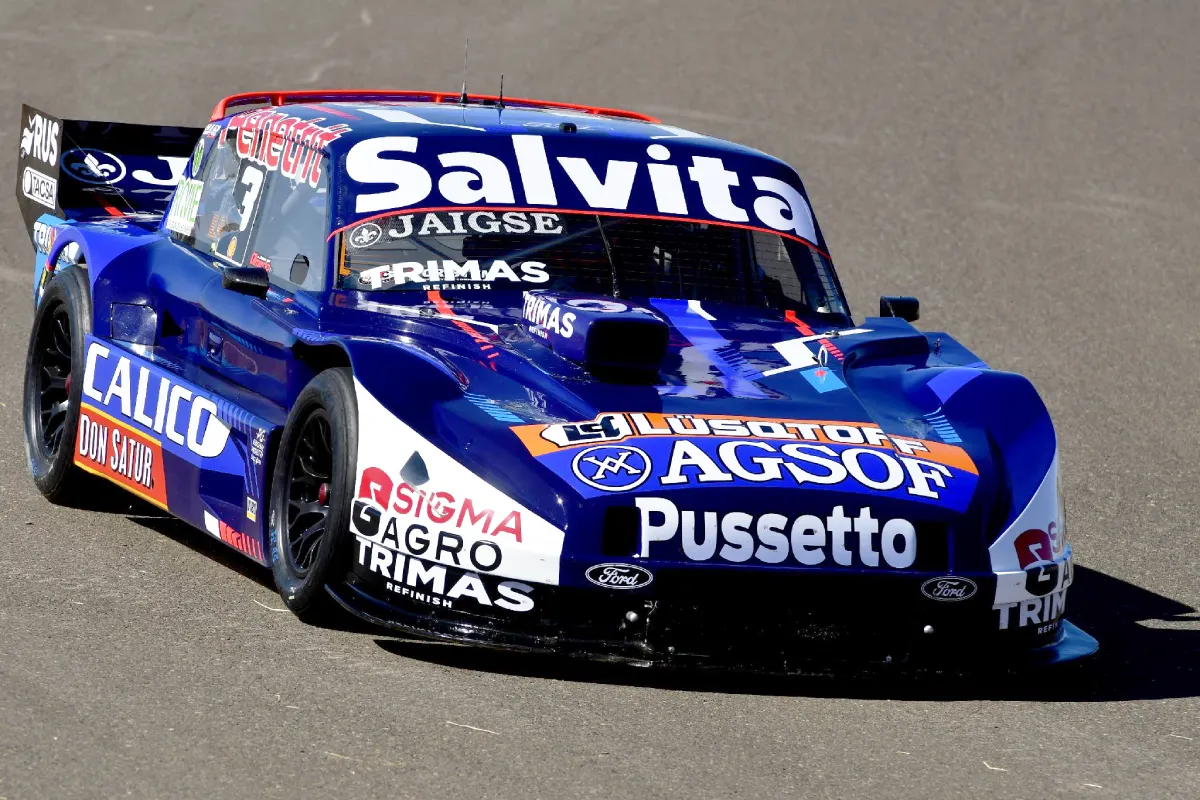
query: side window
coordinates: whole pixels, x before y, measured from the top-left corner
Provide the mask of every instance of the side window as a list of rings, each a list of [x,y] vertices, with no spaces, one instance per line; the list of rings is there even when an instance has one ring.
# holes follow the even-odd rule
[[[203,253],[213,255],[230,264],[241,265],[245,263],[254,222],[259,213],[267,171],[261,165],[239,155],[236,143],[236,131],[228,131],[229,135],[219,139],[204,158],[199,175],[181,183],[168,215],[167,226],[176,240]]]
[[[319,177],[314,188],[303,176],[296,180],[279,171],[270,173],[259,216],[258,224],[246,265],[268,269],[272,283],[291,291],[299,289],[318,291],[327,288],[326,260],[328,224],[328,169],[324,157],[320,157]]]

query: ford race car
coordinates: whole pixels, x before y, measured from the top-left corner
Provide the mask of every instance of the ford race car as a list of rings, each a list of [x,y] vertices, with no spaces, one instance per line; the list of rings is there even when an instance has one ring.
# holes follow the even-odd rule
[[[816,663],[971,665],[1057,663],[1094,653],[1097,642],[1062,617],[1074,572],[1064,523],[1055,432],[1045,406],[1026,378],[993,369],[947,333],[917,331],[915,298],[882,297],[879,316],[853,320],[800,177],[779,159],[627,111],[512,98],[399,91],[256,92],[222,99],[204,129],[67,120],[24,107],[16,194],[37,255],[23,406],[27,448],[35,485],[52,502],[71,502],[105,478],[270,568],[286,606],[306,620],[346,610],[372,622],[422,637],[653,665],[703,665],[792,673]]]

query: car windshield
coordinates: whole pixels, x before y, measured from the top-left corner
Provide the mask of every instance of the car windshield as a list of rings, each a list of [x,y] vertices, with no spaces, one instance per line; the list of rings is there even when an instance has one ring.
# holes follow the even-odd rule
[[[339,277],[340,288],[363,291],[462,291],[546,289],[629,297],[659,297],[775,307],[799,304],[821,313],[846,313],[831,263],[823,253],[800,241],[760,230],[727,225],[615,215],[555,212],[468,210],[397,213],[360,224],[346,231]]]

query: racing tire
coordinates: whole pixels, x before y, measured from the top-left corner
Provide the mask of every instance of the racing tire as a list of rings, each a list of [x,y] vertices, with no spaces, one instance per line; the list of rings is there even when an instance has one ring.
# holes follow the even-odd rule
[[[326,585],[338,582],[348,569],[351,507],[357,460],[358,425],[357,402],[350,368],[334,368],[321,372],[303,389],[290,412],[280,440],[275,463],[269,519],[271,561],[274,580],[285,605],[304,621],[319,623],[340,612],[340,608],[326,590]]]
[[[84,377],[86,335],[91,332],[91,296],[86,269],[74,266],[58,270],[46,286],[35,315],[27,351],[23,404],[26,450],[34,483],[41,494],[53,503],[64,505],[80,501],[88,487],[96,487],[97,481],[74,464],[73,458]]]

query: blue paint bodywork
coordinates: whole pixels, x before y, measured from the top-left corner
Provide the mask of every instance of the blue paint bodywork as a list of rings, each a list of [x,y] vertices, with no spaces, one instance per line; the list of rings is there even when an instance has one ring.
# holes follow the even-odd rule
[[[156,218],[45,218],[56,235],[35,266],[35,300],[44,267],[73,242],[81,249],[92,288],[93,340],[113,353],[98,362],[90,381],[103,396],[120,356],[157,386],[180,385],[194,398],[211,399],[231,434],[220,454],[203,457],[122,411],[120,394],[88,403],[163,445],[168,510],[265,564],[270,554],[266,515],[274,449],[291,406],[315,373],[332,363],[349,363],[359,384],[413,430],[492,486],[565,533],[557,587],[536,587],[542,627],[467,620],[456,634],[373,590],[361,575],[334,590],[346,606],[368,618],[421,631],[493,643],[671,661],[644,630],[621,622],[629,611],[653,619],[655,603],[669,604],[672,585],[686,585],[696,613],[725,597],[733,608],[747,603],[747,576],[796,581],[796,595],[837,606],[848,593],[869,598],[882,618],[893,598],[911,612],[900,648],[920,649],[922,625],[1050,662],[1095,650],[1070,626],[996,630],[997,573],[988,548],[1020,517],[1056,464],[1056,435],[1044,404],[1026,378],[990,368],[945,332],[922,332],[900,319],[821,315],[797,308],[801,328],[781,310],[665,298],[623,297],[621,301],[670,327],[666,355],[654,380],[624,383],[602,380],[589,373],[570,346],[530,329],[522,291],[447,292],[435,299],[422,292],[288,292],[275,286],[261,299],[225,290],[219,263],[174,241]],[[664,142],[677,162],[718,155],[733,170],[770,176],[804,191],[792,168],[747,148],[644,123],[526,109],[420,108],[427,125],[379,120],[350,103],[283,109],[301,118],[344,122],[354,129],[330,144],[334,234],[373,215],[356,207],[356,199],[370,186],[348,178],[345,155],[354,144],[378,136],[448,137],[436,153],[460,147],[494,155],[517,171],[507,151],[514,135],[544,134],[550,151],[647,163],[647,146]],[[637,540],[623,552],[612,553],[613,513],[649,495],[701,513],[828,517],[843,506],[848,516],[867,506],[877,521],[909,520],[930,555],[901,570],[869,566],[856,551],[843,563],[804,564],[759,548],[757,557],[686,559],[675,543]],[[911,475],[887,489],[896,460],[856,455],[865,479],[800,480],[784,463],[798,464],[783,427],[730,436],[632,435],[594,439],[535,455],[518,431],[605,421],[607,415],[663,426],[667,420],[719,418],[840,424],[943,447],[948,466],[921,494]],[[668,483],[665,467],[678,440],[686,439],[715,463],[730,439],[746,442],[734,454],[745,473],[705,484],[703,467],[685,468]],[[602,590],[584,576],[590,566],[616,560],[638,565],[657,576],[649,586],[625,593]],[[947,575],[968,578],[979,586],[975,602],[941,603],[921,597],[923,583]],[[590,603],[607,633],[602,647],[549,618]],[[797,368],[773,345],[809,334],[827,336],[840,357],[813,340],[810,353],[821,362]],[[656,213],[648,185],[635,184],[627,212]],[[818,456],[845,460],[856,443],[818,440]],[[641,481],[618,465],[594,480],[580,464],[616,464],[624,452]],[[559,208],[586,208],[585,200],[559,192]],[[235,542],[213,529],[213,518],[248,539]],[[752,186],[733,189],[734,203],[753,204]],[[688,182],[687,204],[700,209],[702,201]],[[577,134],[558,133],[561,122],[579,123]],[[329,263],[336,264],[338,237],[330,236]],[[448,205],[434,190],[425,207]],[[811,244],[825,247],[818,227]],[[515,205],[481,202],[478,209]]]

